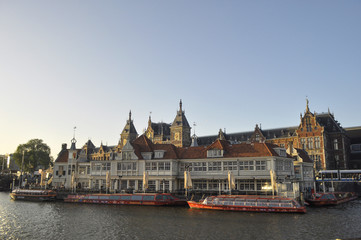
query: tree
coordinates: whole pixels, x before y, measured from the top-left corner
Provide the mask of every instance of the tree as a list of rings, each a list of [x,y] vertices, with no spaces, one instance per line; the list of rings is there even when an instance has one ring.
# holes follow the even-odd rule
[[[28,141],[28,142],[24,144],[20,144],[17,148],[17,149],[13,156],[17,164],[21,169],[23,154],[23,150],[24,152],[24,166],[23,171],[27,171],[32,172],[40,165],[45,168],[49,168],[48,167],[51,161],[50,153],[50,149],[48,145],[42,142],[44,141],[40,139],[33,139]]]

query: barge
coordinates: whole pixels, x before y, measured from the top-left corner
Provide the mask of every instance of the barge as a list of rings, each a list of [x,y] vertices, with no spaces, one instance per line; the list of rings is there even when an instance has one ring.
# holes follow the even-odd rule
[[[295,213],[306,213],[306,208],[300,205],[296,200],[292,198],[259,196],[247,195],[221,195],[217,196],[210,196],[200,202],[188,201],[189,207],[195,209],[220,210],[231,211],[256,212],[272,212]]]
[[[336,205],[347,202],[357,199],[358,196],[353,192],[328,192],[326,193],[313,193],[311,197],[307,199],[306,200],[307,203],[312,206],[329,206]]]
[[[142,194],[141,193],[137,194],[79,194],[81,195],[74,194],[68,195],[64,200],[65,202],[78,203],[85,203],[104,204],[127,205],[139,205],[162,206],[186,206],[187,204],[186,200],[180,199],[168,193],[146,193]]]
[[[57,193],[55,191],[51,190],[42,190],[22,189],[14,189],[10,194],[11,199],[16,200],[38,201],[52,201],[56,200]]]

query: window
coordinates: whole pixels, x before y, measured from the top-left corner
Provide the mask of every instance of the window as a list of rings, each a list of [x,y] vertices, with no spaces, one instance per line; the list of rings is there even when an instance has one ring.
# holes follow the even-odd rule
[[[334,150],[338,150],[338,140],[336,139],[335,138],[333,142],[334,144]]]
[[[361,152],[361,144],[352,144],[350,148],[351,148],[351,153],[356,153]]]
[[[120,171],[128,171],[137,170],[137,167],[135,162],[124,162],[122,163],[118,163],[117,166],[117,170]]]
[[[168,170],[169,172],[170,168],[170,162],[165,162],[165,170]]]
[[[156,189],[156,181],[155,180],[152,180],[148,181],[148,190],[153,191],[157,190]],[[144,196],[143,199],[144,201]]]
[[[151,170],[151,163],[147,162],[145,165],[145,169],[147,170]]]
[[[311,120],[310,122],[310,117],[307,117],[306,120],[306,126],[307,132],[311,132],[312,131]]]
[[[248,191],[250,190],[253,191],[255,187],[254,181],[249,181],[245,180],[247,181],[240,181],[239,187],[241,189],[239,190]]]
[[[266,161],[262,160],[260,161],[255,161],[256,163],[256,170],[266,170]]]
[[[158,169],[161,170],[165,170],[165,163],[163,162],[159,162],[158,165]]]
[[[219,188],[219,181],[217,180],[209,180],[208,182],[209,190],[218,190]]]
[[[293,160],[286,160],[284,163],[284,170],[289,171],[291,170],[292,166],[292,162],[291,161]]]
[[[240,170],[254,170],[254,162],[253,160],[251,161],[240,161]]]
[[[320,138],[319,137],[315,137],[315,148],[318,149],[320,148]]]
[[[164,156],[164,151],[155,151],[155,153],[154,157],[157,158],[163,158]]]
[[[209,162],[208,165],[208,170],[211,171],[221,171],[221,162]]]
[[[163,190],[161,191],[165,190],[169,190],[169,181],[163,180],[161,181],[160,182],[160,190]]]
[[[302,149],[306,149],[306,142],[305,138],[301,138],[301,145]]]
[[[308,145],[308,149],[313,149],[313,138],[308,138],[307,141]]]
[[[191,170],[196,171],[207,171],[207,169],[206,162],[195,162],[191,165],[193,165],[193,169]]]
[[[207,153],[207,157],[222,157],[223,155],[223,150],[217,149],[210,149],[212,150],[208,150]]]
[[[277,171],[283,171],[283,161],[282,160],[278,160],[277,162],[276,160],[276,167]]]
[[[207,188],[207,181],[199,180],[194,180],[193,183],[193,188],[196,189],[201,189],[206,190]]]
[[[233,170],[237,170],[237,161],[225,161],[227,162],[223,162],[223,167],[224,171]]]
[[[111,169],[111,163],[102,163],[102,170],[106,171]]]
[[[157,170],[157,162],[152,162],[151,165],[151,170],[154,170],[152,171]]]

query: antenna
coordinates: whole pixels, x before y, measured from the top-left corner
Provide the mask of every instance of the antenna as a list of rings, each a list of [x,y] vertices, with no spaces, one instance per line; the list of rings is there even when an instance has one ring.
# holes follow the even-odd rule
[[[74,126],[73,131],[73,139],[75,139],[75,136],[76,126]]]

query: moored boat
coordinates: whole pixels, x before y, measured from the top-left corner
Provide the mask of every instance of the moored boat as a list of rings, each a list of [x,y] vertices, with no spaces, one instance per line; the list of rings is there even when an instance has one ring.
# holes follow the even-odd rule
[[[305,213],[307,209],[303,206],[302,206],[294,199],[275,196],[276,197],[245,195],[221,195],[217,196],[212,196],[208,197],[203,201],[199,202],[191,201],[187,201],[190,208],[198,209],[221,210],[237,211],[254,212],[264,212]]]
[[[15,189],[10,193],[10,197],[14,200],[19,200],[38,201],[52,201],[56,199],[57,194],[55,191],[51,190],[42,190],[24,189]]]
[[[353,192],[329,192],[325,193],[313,193],[311,197],[307,199],[306,198],[306,202],[310,204],[312,206],[325,206],[336,205],[350,201],[356,199],[358,196]]]
[[[68,195],[64,200],[65,202],[82,203],[110,204],[123,205],[141,205],[164,206],[183,206],[187,205],[186,200],[180,199],[168,193],[146,193],[142,194],[140,193],[138,194],[81,194],[77,195],[77,194]]]

